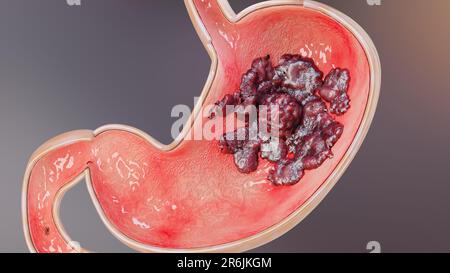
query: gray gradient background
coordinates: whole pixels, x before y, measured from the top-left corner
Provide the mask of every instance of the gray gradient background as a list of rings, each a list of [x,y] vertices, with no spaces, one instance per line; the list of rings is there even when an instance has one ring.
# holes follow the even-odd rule
[[[193,104],[193,97],[199,94],[208,73],[210,61],[191,24],[181,0],[83,0],[82,7],[68,7],[63,0],[0,0],[0,174],[0,252],[27,252],[22,230],[20,200],[23,173],[29,156],[45,140],[65,131],[84,128],[93,129],[108,123],[122,123],[140,128],[164,142],[170,142],[171,109],[174,104]],[[409,251],[450,251],[450,144],[450,94],[449,90],[450,0],[383,0],[380,7],[371,7],[363,0],[322,0],[354,18],[368,31],[378,48],[383,66],[382,94],[375,120],[367,138],[355,160],[335,188],[308,218],[284,236],[256,250],[262,252],[365,252],[367,241],[378,240],[386,252]],[[97,215],[84,184],[80,184],[67,194],[62,203],[62,219],[70,235],[85,247],[96,251],[121,252],[130,251],[109,234]],[[230,0],[237,11],[257,1]]]

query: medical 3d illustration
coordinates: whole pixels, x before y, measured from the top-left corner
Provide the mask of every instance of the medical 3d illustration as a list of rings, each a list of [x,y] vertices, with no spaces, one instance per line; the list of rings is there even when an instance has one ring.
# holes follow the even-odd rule
[[[321,202],[347,169],[364,140],[376,111],[381,82],[381,68],[377,50],[366,32],[352,19],[335,9],[315,1],[303,0],[272,0],[253,5],[236,14],[226,0],[185,0],[187,11],[202,43],[211,58],[211,65],[206,82],[193,111],[178,137],[170,145],[164,145],[143,131],[129,126],[112,124],[92,130],[81,130],[64,133],[46,142],[33,153],[25,171],[22,200],[23,227],[28,247],[32,252],[87,252],[91,250],[76,247],[70,242],[77,241],[66,232],[59,217],[59,204],[64,194],[80,181],[85,180],[92,200],[99,215],[109,231],[119,240],[131,248],[143,252],[242,252],[261,246],[284,234],[300,222]],[[247,136],[252,125],[249,121],[241,128],[221,134],[215,139],[197,139],[190,137],[205,124],[235,114],[223,113],[227,106],[277,106],[280,110],[277,137],[257,135],[254,139],[237,140],[238,135]],[[209,115],[204,114],[208,105],[214,106]],[[264,116],[259,112],[257,120]]]

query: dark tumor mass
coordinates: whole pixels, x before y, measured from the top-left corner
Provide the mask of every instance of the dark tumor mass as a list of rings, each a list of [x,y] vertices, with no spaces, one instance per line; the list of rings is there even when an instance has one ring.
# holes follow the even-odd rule
[[[227,105],[240,106],[253,105],[257,107],[262,105],[267,106],[267,113],[258,112],[258,121],[264,121],[267,125],[265,134],[261,133],[258,127],[252,126],[248,123],[243,127],[223,135],[219,142],[222,153],[233,154],[235,164],[238,170],[243,173],[251,173],[257,169],[259,157],[274,163],[273,168],[269,173],[267,178],[275,185],[293,185],[300,181],[306,170],[312,170],[321,166],[326,159],[333,157],[332,148],[343,134],[344,126],[335,120],[332,114],[339,115],[345,114],[350,107],[350,101],[348,93],[350,74],[347,69],[334,68],[323,78],[323,72],[318,69],[313,60],[299,55],[286,54],[280,58],[278,65],[274,67],[269,56],[255,59],[252,64],[250,69],[242,76],[239,90],[225,96],[217,102],[211,114],[211,118],[228,114],[225,110]],[[271,122],[271,109],[278,109],[278,123]]]

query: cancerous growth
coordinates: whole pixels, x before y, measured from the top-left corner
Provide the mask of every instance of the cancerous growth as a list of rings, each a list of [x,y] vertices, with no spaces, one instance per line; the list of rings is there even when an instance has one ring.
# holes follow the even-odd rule
[[[282,56],[277,66],[273,66],[269,56],[254,60],[251,67],[242,77],[239,90],[227,95],[217,102],[211,118],[225,117],[228,113],[227,106],[255,106],[258,110],[257,121],[249,118],[245,119],[245,126],[224,134],[220,140],[219,145],[223,153],[233,154],[236,167],[243,173],[251,173],[257,169],[259,157],[273,163],[273,168],[268,175],[268,179],[275,185],[292,185],[298,183],[304,174],[305,170],[317,169],[324,161],[333,156],[332,148],[342,135],[345,126],[335,120],[334,115],[344,115],[350,107],[350,100],[347,92],[349,87],[350,75],[347,69],[334,68],[324,77],[323,72],[318,69],[313,60],[299,55],[286,54]],[[267,134],[262,134],[258,127],[265,122],[267,125],[266,130]],[[270,109],[277,109],[276,123]],[[253,130],[257,130],[256,137],[250,137]],[[266,111],[262,113],[261,106],[265,106]]]

